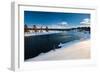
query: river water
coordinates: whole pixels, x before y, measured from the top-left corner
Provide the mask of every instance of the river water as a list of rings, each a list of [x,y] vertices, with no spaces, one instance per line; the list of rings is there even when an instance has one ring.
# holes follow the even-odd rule
[[[87,30],[87,32],[79,32],[69,31],[67,32],[62,32],[50,34],[40,35],[36,35],[24,37],[24,58],[25,60],[31,58],[38,56],[40,53],[45,53],[51,50],[60,49],[61,49],[62,46],[59,46],[61,42],[63,44],[71,41],[78,40],[85,40],[90,38],[90,34]]]

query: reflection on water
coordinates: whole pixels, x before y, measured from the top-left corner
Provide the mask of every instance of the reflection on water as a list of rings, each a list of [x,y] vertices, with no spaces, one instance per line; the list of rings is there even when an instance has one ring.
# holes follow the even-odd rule
[[[82,40],[80,39],[84,40],[90,38],[90,36],[89,32],[74,32],[68,31],[70,32],[63,32],[52,34],[39,35],[33,36],[29,36],[24,38],[25,42],[24,40],[24,44],[25,50],[24,49],[25,60],[31,58],[38,56],[40,53],[44,53],[49,51],[52,50],[61,48],[62,47],[58,45],[61,43],[63,43],[61,44],[76,40]]]

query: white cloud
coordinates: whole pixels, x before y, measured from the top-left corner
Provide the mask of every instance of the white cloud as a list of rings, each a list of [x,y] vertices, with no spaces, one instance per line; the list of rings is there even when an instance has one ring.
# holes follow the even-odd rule
[[[59,24],[65,25],[68,25],[68,23],[64,21]]]
[[[64,21],[54,24],[47,25],[39,24],[33,24],[29,26],[28,27],[32,28],[33,26],[34,25],[38,26],[36,27],[39,28],[41,27],[44,28],[47,26],[49,28],[59,28],[57,29],[62,28],[63,29],[68,28],[68,23],[65,21]]]
[[[63,21],[61,22],[60,22],[56,24],[49,25],[48,27],[52,28],[56,28],[54,27],[59,28],[67,28],[68,24],[67,22]]]
[[[59,26],[68,26],[68,22],[64,21],[63,21],[59,23],[58,22]]]
[[[80,23],[81,24],[90,24],[90,19],[88,18],[83,19]]]

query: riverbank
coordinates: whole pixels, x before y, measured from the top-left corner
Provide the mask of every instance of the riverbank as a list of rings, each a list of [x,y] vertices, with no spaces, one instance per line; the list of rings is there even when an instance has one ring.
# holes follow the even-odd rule
[[[47,32],[43,31],[44,32],[29,32],[24,34],[25,37],[32,36],[36,36],[43,35],[47,35],[52,34],[61,33],[61,31],[51,31]]]
[[[85,40],[87,41],[83,41],[73,44],[73,45],[68,47],[64,47],[60,49],[56,49],[51,51],[47,53],[42,53],[38,56],[37,57],[26,60],[27,62],[30,61],[41,61],[54,60],[61,60],[74,59],[85,59],[90,58],[90,40]]]

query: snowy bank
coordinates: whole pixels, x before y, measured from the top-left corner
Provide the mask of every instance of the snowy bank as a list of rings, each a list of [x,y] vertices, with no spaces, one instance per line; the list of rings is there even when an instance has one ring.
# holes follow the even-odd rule
[[[42,31],[44,32],[29,32],[24,34],[25,37],[31,36],[42,35],[53,34],[57,33],[61,33],[61,31],[52,31],[46,32]]]
[[[75,43],[70,46],[64,46],[63,44],[64,47],[60,49],[56,49],[51,51],[47,53],[42,53],[38,56],[37,57],[26,60],[26,62],[35,61],[43,61],[47,60],[45,61],[50,60],[60,60],[73,59],[85,59],[90,58],[90,40],[85,40],[87,41],[83,41],[76,43]],[[60,45],[62,45],[61,43]]]

